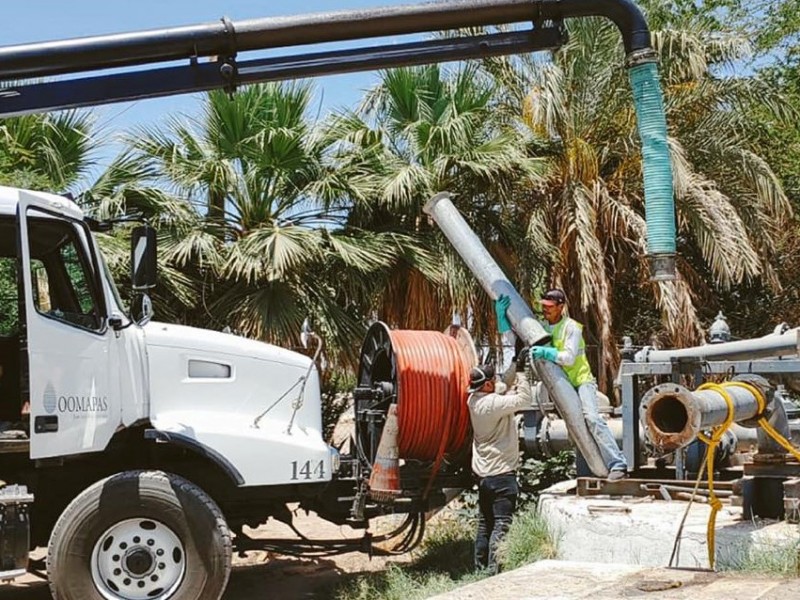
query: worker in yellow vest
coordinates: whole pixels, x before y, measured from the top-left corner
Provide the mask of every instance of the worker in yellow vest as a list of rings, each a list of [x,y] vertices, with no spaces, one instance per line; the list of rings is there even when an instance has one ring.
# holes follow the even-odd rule
[[[544,327],[552,336],[552,346],[535,346],[530,349],[530,358],[538,360],[543,359],[553,362],[562,368],[571,384],[575,387],[580,399],[583,414],[589,430],[596,442],[609,471],[608,479],[613,481],[627,477],[627,467],[625,459],[607,423],[599,413],[597,398],[597,385],[586,356],[582,325],[564,314],[566,299],[564,292],[559,289],[550,289],[541,298],[541,306],[545,318]],[[505,316],[505,311],[510,303],[508,297],[502,296],[496,301],[495,309],[498,316],[499,329],[510,329],[510,324],[506,317],[502,322],[499,317],[501,313]]]

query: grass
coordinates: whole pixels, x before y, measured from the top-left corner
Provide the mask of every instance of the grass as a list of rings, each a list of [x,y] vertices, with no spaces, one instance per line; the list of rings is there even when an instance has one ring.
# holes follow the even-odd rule
[[[337,600],[422,600],[438,594],[447,592],[457,587],[483,578],[480,574],[467,574],[454,580],[445,573],[428,572],[418,573],[396,566],[392,566],[386,571],[378,575],[370,575],[350,583],[334,596]]]
[[[794,540],[777,540],[768,545],[764,544],[735,546],[724,551],[718,551],[718,569],[724,571],[732,571],[794,577],[800,577],[800,541]]]
[[[416,551],[415,560],[407,566],[393,566],[384,572],[369,574],[352,580],[335,590],[332,597],[336,600],[421,600],[479,580],[487,576],[487,572],[474,572],[472,563],[475,523],[474,519],[464,518],[464,514],[457,514],[450,518],[443,518],[431,526],[420,549]],[[509,570],[540,559],[555,557],[556,546],[542,518],[531,507],[516,514],[505,541],[499,551],[499,559],[503,570]]]
[[[516,516],[508,533],[499,550],[499,560],[504,570],[510,570],[539,560],[555,558],[557,554],[557,544],[552,532],[545,521],[535,509],[531,509],[521,513]]]

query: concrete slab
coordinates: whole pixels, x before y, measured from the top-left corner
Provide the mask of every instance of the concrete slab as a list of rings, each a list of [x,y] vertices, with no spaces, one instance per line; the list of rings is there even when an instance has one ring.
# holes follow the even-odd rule
[[[511,598],[518,600],[573,600],[585,598],[600,599],[640,598],[680,600],[684,599],[723,600],[775,600],[796,597],[800,589],[800,582],[794,580],[721,574],[703,570],[657,568],[628,565],[546,560],[523,567],[458,589],[448,593],[435,596],[430,600],[504,600]]]
[[[572,561],[616,563],[646,566],[669,566],[678,530],[688,506],[688,502],[655,500],[651,498],[614,498],[601,496],[579,497],[562,490],[545,492],[540,498],[539,509],[551,528],[559,549],[559,558]],[[725,506],[716,515],[716,565],[718,569],[737,566],[754,553],[774,552],[778,548],[800,545],[800,529],[795,525],[769,520],[751,520],[744,518],[741,507]],[[680,538],[678,560],[672,566],[695,568],[708,568],[707,527],[711,509],[707,504],[693,503],[689,509]]]
[[[707,504],[657,500],[650,498],[597,496],[579,497],[574,494],[574,483],[562,482],[541,495],[538,506],[557,541],[559,560],[541,561],[435,597],[439,600],[553,600],[631,598],[730,600],[783,600],[800,596],[800,580],[709,571],[707,532],[710,508]],[[725,506],[716,516],[716,567],[722,570],[740,565],[751,556],[763,557],[787,548],[800,549],[800,527],[783,522],[745,519],[741,507]],[[685,518],[679,545],[677,568],[667,568],[684,514]],[[782,558],[792,558],[792,553],[784,552]],[[800,575],[800,553],[797,568]]]

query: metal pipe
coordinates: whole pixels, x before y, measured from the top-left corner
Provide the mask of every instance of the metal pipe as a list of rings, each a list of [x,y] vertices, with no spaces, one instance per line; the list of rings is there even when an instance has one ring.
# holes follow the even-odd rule
[[[568,429],[563,419],[547,416],[540,419],[532,436],[523,438],[526,458],[544,459],[554,456],[563,451],[575,449]],[[759,445],[759,452],[766,452],[760,446],[762,442],[758,437],[762,430],[751,427],[747,427],[734,423],[729,430],[734,440],[734,446],[733,451],[737,453],[753,453]],[[623,448],[624,432],[624,424],[622,418],[611,418],[606,421],[619,447]],[[643,440],[645,436],[643,425],[639,422],[639,439]],[[642,444],[638,451],[640,456],[645,457],[645,448]],[[800,422],[789,433],[786,437],[790,438],[791,434],[797,432]]]
[[[563,419],[556,419],[546,418],[542,421],[540,436],[540,443],[542,448],[545,452],[544,456],[551,456],[565,450],[569,450],[575,447],[570,438],[570,433]],[[623,424],[621,419],[615,418],[606,420],[612,434],[619,447],[622,448],[623,432]]]
[[[709,360],[722,360],[753,359],[797,355],[800,350],[800,328],[794,328],[778,334],[774,333],[758,338],[672,350],[658,350],[646,349],[636,356],[636,362],[667,362],[684,359]]]
[[[650,33],[641,11],[631,0],[449,0],[449,1],[246,20],[235,22],[223,18],[221,22],[0,47],[0,79],[27,78],[211,56],[235,56],[236,52],[464,28],[548,20],[585,16],[604,16],[613,21],[620,29],[627,54],[650,47]]]
[[[71,109],[119,102],[236,87],[253,83],[388,68],[437,62],[523,53],[558,47],[563,43],[563,33],[555,27],[536,30],[421,41],[411,43],[283,56],[234,62],[225,59],[208,62],[146,70],[130,71],[39,83],[31,83],[7,89],[0,101],[0,117],[16,116],[46,111]]]
[[[758,444],[758,430],[756,428],[743,426],[737,423],[733,423],[730,429],[736,438],[735,447],[735,452],[753,452]]]
[[[689,444],[703,431],[723,424],[727,420],[729,408],[727,401],[719,391],[709,389],[692,391],[678,384],[670,383],[656,386],[650,390],[643,396],[641,404],[641,419],[648,437],[655,448],[661,452],[671,452]],[[757,399],[748,389],[736,386],[726,386],[725,391],[729,394],[733,409],[733,422],[745,421],[756,416],[759,411]]]
[[[570,438],[569,432],[563,420],[545,417],[540,424],[536,442],[535,458],[542,458],[555,455],[562,451],[574,449],[574,445]],[[752,452],[759,442],[757,433],[759,430],[734,423],[730,428],[735,437],[735,452]],[[608,426],[620,448],[623,444],[624,426],[621,418],[607,419]],[[645,432],[641,423],[639,423],[640,439],[644,439]]]
[[[792,443],[792,431],[783,400],[783,395],[776,392],[769,402],[768,419],[768,423],[788,441]],[[785,454],[786,450],[761,427],[757,428],[757,452],[762,455],[767,454]],[[763,380],[765,384],[767,380]]]
[[[507,313],[516,333],[529,345],[540,345],[549,343],[551,336],[544,328],[478,238],[451,201],[449,192],[442,192],[433,196],[423,207],[423,211],[432,217],[490,297],[495,300],[502,295],[508,296],[511,301]]]
[[[531,310],[452,203],[449,192],[441,192],[430,199],[423,208],[424,212],[432,217],[489,296],[495,300],[503,293],[511,299],[507,314],[516,334],[529,346],[547,343],[551,337],[534,316]],[[585,458],[591,470],[598,476],[605,477],[608,471],[595,441],[588,429],[582,411],[578,394],[567,378],[562,368],[550,361],[538,360],[532,362],[539,377],[544,384],[559,413],[565,421],[578,448]]]

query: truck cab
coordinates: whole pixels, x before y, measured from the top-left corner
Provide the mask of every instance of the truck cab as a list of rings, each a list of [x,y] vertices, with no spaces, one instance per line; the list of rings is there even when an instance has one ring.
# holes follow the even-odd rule
[[[0,480],[18,486],[8,502],[31,514],[31,546],[43,545],[66,508],[96,483],[116,474],[154,471],[189,477],[221,512],[234,503],[242,520],[261,522],[275,509],[275,497],[285,500],[297,498],[296,488],[305,484],[326,484],[334,475],[337,454],[322,438],[319,376],[312,360],[303,354],[230,334],[152,321],[148,314],[131,316],[120,296],[82,210],[70,199],[47,193],[0,186]],[[134,263],[153,255],[155,249],[141,237],[131,250]],[[21,503],[29,491],[37,499]],[[225,515],[234,526],[238,516]]]
[[[30,458],[41,459],[103,451],[118,431],[136,425],[150,425],[149,437],[192,445],[221,461],[240,485],[275,485],[299,480],[297,465],[312,464],[313,479],[330,479],[332,454],[322,439],[318,374],[309,357],[292,351],[229,334],[151,321],[138,323],[129,316],[81,210],[72,200],[46,193],[0,187],[0,226],[4,232],[0,268],[3,314],[1,323],[3,376],[0,383],[9,395],[3,399],[2,415],[9,424],[29,421]]]

